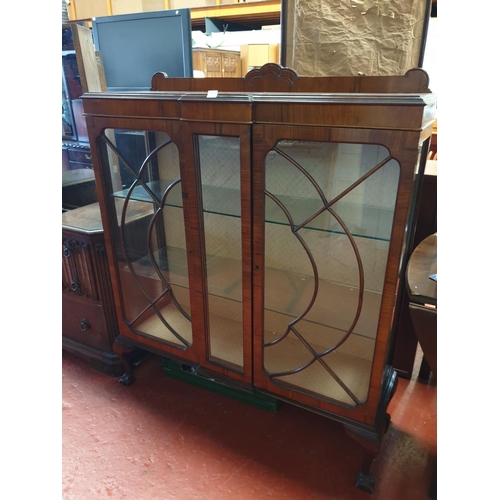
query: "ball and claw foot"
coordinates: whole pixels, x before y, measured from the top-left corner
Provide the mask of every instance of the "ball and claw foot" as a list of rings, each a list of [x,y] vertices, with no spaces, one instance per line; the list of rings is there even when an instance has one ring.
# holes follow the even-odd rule
[[[368,493],[373,493],[374,487],[374,479],[372,475],[371,474],[367,474],[363,472],[360,472],[356,483],[356,487],[359,489],[364,491]]]
[[[131,386],[134,382],[135,381],[135,377],[133,373],[125,373],[120,377],[119,382],[119,383],[127,387]]]

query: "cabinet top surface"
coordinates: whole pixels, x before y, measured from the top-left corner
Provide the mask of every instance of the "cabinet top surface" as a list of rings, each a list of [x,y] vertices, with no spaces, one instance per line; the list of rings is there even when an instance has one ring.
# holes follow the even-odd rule
[[[261,68],[252,70],[243,78],[168,78],[165,73],[156,73],[152,78],[151,90],[136,92],[105,92],[87,93],[82,96],[85,116],[186,120],[219,123],[258,123],[315,126],[404,130],[418,131],[428,127],[434,120],[437,97],[430,91],[428,75],[422,69],[413,69],[401,76],[345,77],[300,77],[291,69],[269,62]]]
[[[103,229],[99,205],[97,202],[92,204],[71,210],[62,214],[62,225],[63,229],[78,230],[85,233],[102,232]]]
[[[62,214],[62,229],[85,234],[94,234],[103,232],[103,228],[100,207],[98,202],[92,204],[77,208],[69,211]],[[132,200],[129,202],[126,215],[126,220],[130,221],[147,216],[152,214],[152,209],[150,204]],[[115,199],[115,207],[118,218],[121,219],[125,201],[122,199]]]
[[[286,103],[292,104],[296,103],[325,104],[365,104],[388,105],[430,105],[435,103],[437,99],[435,94],[430,93],[422,94],[386,93],[291,93],[275,92],[255,93],[221,92],[215,90],[207,92],[176,92],[154,91],[122,92],[88,92],[81,97],[85,100],[91,99],[120,100],[150,100],[183,101],[227,102],[268,103]]]
[[[233,49],[222,49],[218,48],[200,47],[193,47],[192,50],[194,52],[200,52],[221,53],[226,53],[238,55],[240,54],[240,51]]]
[[[113,117],[156,119],[220,123],[287,125],[382,129],[391,130],[421,131],[428,128],[434,120],[436,107],[436,97],[433,93],[421,94],[384,93],[302,93],[194,92],[143,91],[145,92],[127,92],[87,93],[83,95],[84,115],[102,118]]]

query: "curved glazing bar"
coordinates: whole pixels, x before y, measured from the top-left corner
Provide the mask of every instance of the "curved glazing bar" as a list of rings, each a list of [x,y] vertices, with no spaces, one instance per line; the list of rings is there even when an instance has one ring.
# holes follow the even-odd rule
[[[181,192],[181,183],[177,148],[165,133],[107,129],[102,136],[107,152],[107,162],[114,190],[110,195],[118,206],[115,236],[118,252],[118,267],[120,277],[124,319],[133,331],[168,343],[175,347],[184,349],[192,345],[192,333],[186,265],[185,234],[183,226],[182,205],[178,208],[165,207],[172,194],[177,198]],[[154,189],[152,185],[161,185],[163,190]]]
[[[180,184],[181,180],[177,179],[176,181],[172,182],[164,193],[160,205],[153,216],[149,226],[147,239],[148,243],[148,251],[151,262],[157,274],[171,296],[173,302],[186,319],[191,321],[191,317],[182,307],[176,299],[170,283],[166,280],[156,259],[152,241],[154,225],[161,214],[167,198],[171,191],[176,185]]]
[[[365,332],[366,318],[376,325],[380,309],[380,300],[387,257],[389,236],[393,215],[399,175],[399,166],[385,147],[376,145],[294,142],[282,140],[268,155],[266,162],[266,200],[266,273],[270,279],[265,278],[264,370],[274,383],[350,406],[362,404],[367,396],[375,338],[374,333]],[[283,231],[270,227],[273,219],[288,228],[289,238]],[[366,264],[368,268],[370,289],[366,287]],[[336,228],[320,235],[316,229]],[[283,216],[277,216],[270,203],[279,210]],[[300,223],[294,224],[294,217],[300,218]],[[340,288],[348,293],[335,292]]]

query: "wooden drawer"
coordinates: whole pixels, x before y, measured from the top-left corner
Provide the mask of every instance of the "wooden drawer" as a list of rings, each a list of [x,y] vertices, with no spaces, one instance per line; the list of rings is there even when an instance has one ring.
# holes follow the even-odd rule
[[[70,170],[85,169],[92,169],[92,163],[85,163],[81,162],[69,161],[69,168]]]
[[[112,349],[111,343],[108,336],[105,324],[102,307],[98,304],[86,303],[73,298],[63,293],[62,316],[62,334],[90,346],[109,351]]]

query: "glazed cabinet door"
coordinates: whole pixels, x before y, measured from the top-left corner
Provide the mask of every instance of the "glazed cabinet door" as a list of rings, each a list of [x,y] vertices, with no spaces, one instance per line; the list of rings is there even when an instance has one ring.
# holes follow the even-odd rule
[[[120,334],[181,360],[185,360],[240,382],[250,383],[252,374],[251,337],[251,230],[250,126],[219,126],[201,123],[184,123],[163,121],[164,131],[122,127],[126,120],[120,119],[121,128],[105,128],[99,137],[100,167],[105,187],[106,210],[115,260],[115,273],[122,319]]]
[[[394,302],[397,267],[392,259],[402,248],[391,248],[391,235],[395,230],[395,242],[402,241],[404,223],[394,229],[397,204],[406,215],[407,202],[401,186],[410,186],[413,170],[408,171],[402,184],[401,165],[384,144],[391,136],[369,131],[351,131],[290,127],[270,127],[255,125],[254,130],[254,279],[255,385],[286,398],[333,413],[368,421],[363,412],[375,415],[380,395],[390,324],[390,312]]]
[[[250,155],[250,127],[246,125],[219,125],[194,122],[184,126],[185,141],[194,147],[186,149],[187,172],[197,194],[198,211],[190,226],[190,235],[201,248],[197,271],[202,281],[200,308],[203,307],[203,313],[199,318],[199,327],[205,335],[206,349],[202,365],[225,376],[247,383],[251,382],[252,373],[251,256],[251,178]]]
[[[147,120],[141,128],[139,120],[108,120],[97,138],[99,157],[98,173],[103,183],[105,207],[103,221],[107,226],[111,249],[117,311],[120,322],[120,334],[154,348],[161,352],[169,352],[196,363],[202,356],[203,340],[195,337],[193,322],[193,305],[196,301],[197,280],[190,260],[197,257],[196,246],[191,248],[188,233],[192,209],[189,202],[197,197],[187,189],[185,166],[181,160],[183,147],[181,134],[177,128],[164,123],[151,125]]]

